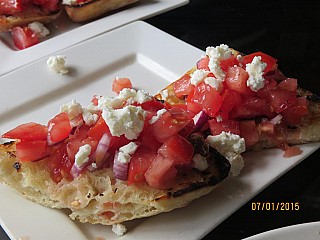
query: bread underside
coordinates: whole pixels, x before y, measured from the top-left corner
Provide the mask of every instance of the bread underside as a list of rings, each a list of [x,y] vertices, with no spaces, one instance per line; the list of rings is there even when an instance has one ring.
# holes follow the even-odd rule
[[[48,163],[48,159],[44,159],[36,162],[18,162],[15,153],[15,141],[0,145],[0,181],[6,184],[28,199],[46,206],[59,209],[70,209],[70,218],[82,222],[97,223],[107,225],[118,223],[138,218],[146,217],[169,211],[186,206],[192,201],[212,191],[222,180],[228,176],[230,168],[230,163],[221,155],[217,152],[217,156],[213,157],[209,159],[210,167],[205,171],[201,172],[195,169],[188,173],[180,175],[176,180],[176,184],[172,189],[162,190],[156,189],[149,187],[147,183],[143,183],[134,185],[128,185],[127,182],[115,179],[111,169],[107,168],[90,172],[88,171],[82,174],[77,178],[71,181],[65,179],[58,183],[53,181],[47,168]]]
[[[54,20],[59,16],[61,11],[54,12],[49,14],[42,11],[41,10],[40,8],[36,7],[32,7],[25,9],[22,13],[18,13],[13,15],[0,15],[0,32],[8,31],[14,27],[19,26],[23,26],[36,21],[39,22],[44,23],[48,23]]]
[[[64,5],[66,11],[71,20],[75,22],[81,22],[91,20],[96,18],[104,14],[109,12],[123,7],[134,3],[140,1],[138,0],[92,0],[94,1],[90,1],[80,4]]]

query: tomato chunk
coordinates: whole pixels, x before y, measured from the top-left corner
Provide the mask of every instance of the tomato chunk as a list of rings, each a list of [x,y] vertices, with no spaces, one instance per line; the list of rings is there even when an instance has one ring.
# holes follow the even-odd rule
[[[256,143],[259,141],[259,137],[260,137],[255,121],[256,120],[251,120],[247,121],[241,121],[240,124],[240,136],[244,138],[245,140],[246,148],[249,149]]]
[[[132,84],[129,78],[118,78],[114,79],[114,80],[112,84],[112,91],[118,94],[121,93],[119,92],[125,88],[132,88]]]
[[[173,86],[175,94],[178,97],[182,97],[188,95],[193,91],[195,86],[191,84],[190,79],[191,78],[190,75],[186,74],[183,77],[178,80],[174,82]]]
[[[222,103],[222,98],[218,91],[207,84],[203,82],[198,85],[195,89],[194,94],[191,100],[191,102],[192,102],[202,107],[202,108],[209,116],[214,117],[220,108]]]
[[[21,50],[29,47],[39,43],[39,40],[37,34],[36,34],[28,27],[13,27],[11,31],[14,44],[17,48]]]
[[[289,91],[282,89],[276,89],[269,91],[269,103],[271,107],[272,107],[274,112],[279,113],[283,111],[295,103],[296,95],[296,93],[291,91]]]
[[[159,154],[158,154],[149,168],[145,174],[146,181],[148,182],[149,186],[158,189],[167,189],[173,187],[174,183],[174,180],[177,174],[177,170],[174,166],[174,162],[169,159]]]
[[[251,63],[254,57],[257,56],[261,56],[261,61],[267,64],[267,65],[264,71],[265,74],[272,70],[274,70],[276,67],[277,59],[274,58],[270,56],[269,55],[262,52],[256,52],[251,54],[250,54],[243,57],[243,62],[244,66],[249,63]]]
[[[224,120],[219,122],[215,119],[210,119],[212,120],[208,120],[209,125],[211,134],[214,135],[218,135],[222,133],[223,131],[226,132],[230,132],[234,134],[240,135],[240,131],[239,122],[234,120]]]
[[[302,123],[303,119],[304,116],[308,114],[308,102],[305,97],[298,97],[293,105],[290,106],[285,110],[281,113],[284,118],[284,120],[288,123],[292,125],[298,125]]]
[[[59,142],[65,139],[69,136],[69,132],[70,133],[72,128],[68,114],[65,112],[61,112],[53,118],[48,122],[48,142],[52,144]]]
[[[193,156],[194,150],[193,146],[189,141],[177,134],[167,139],[163,144],[158,150],[158,153],[170,159],[174,162],[174,165],[183,164],[187,164],[191,162]]]
[[[16,154],[17,158],[21,161],[25,161],[26,162],[39,160],[44,158],[48,155],[47,150],[47,145],[46,141],[40,140],[37,140],[33,141],[22,141],[17,143],[16,146]]]
[[[144,182],[146,181],[145,176],[145,174],[148,169],[157,155],[156,151],[151,150],[141,145],[133,155],[131,158],[129,165],[128,176],[128,183],[131,184],[137,183]]]
[[[247,85],[247,81],[249,77],[248,73],[242,68],[240,67],[229,67],[226,73],[226,77],[225,81],[228,88],[237,92],[244,95],[251,95],[254,93],[253,92]]]
[[[0,7],[0,15],[8,15],[15,14],[21,12],[23,8],[22,7],[22,1],[20,0],[1,0]]]
[[[47,126],[36,123],[30,122],[31,123],[22,124],[11,130],[3,134],[2,137],[5,138],[18,139],[22,141],[28,141],[43,140],[47,140],[48,129]]]

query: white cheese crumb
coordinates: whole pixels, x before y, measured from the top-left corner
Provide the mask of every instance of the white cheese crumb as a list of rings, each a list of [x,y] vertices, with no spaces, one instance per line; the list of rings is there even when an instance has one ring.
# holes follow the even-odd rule
[[[51,56],[47,61],[47,65],[48,67],[61,75],[63,74],[67,74],[69,71],[65,66],[65,61],[66,57],[61,55],[57,55],[59,56]]]
[[[117,160],[120,162],[125,163],[129,163],[131,159],[131,157],[135,152],[137,149],[139,145],[133,142],[130,142],[130,143],[120,148],[119,149],[118,156]]]
[[[149,121],[149,122],[151,125],[155,123],[166,111],[167,113],[167,110],[163,108],[163,109],[158,110],[156,115],[152,117]]]
[[[223,81],[225,77],[225,73],[223,71],[220,67],[219,64],[219,60],[215,58],[210,58],[209,62],[209,66],[208,64],[210,70],[214,75],[216,78],[222,81]]]
[[[219,46],[215,47],[207,47],[206,50],[206,55],[207,55],[211,58],[215,59],[222,60],[230,58],[232,54],[231,50],[230,50],[228,45],[224,44],[220,44]]]
[[[136,106],[129,105],[121,109],[117,109],[107,108],[103,109],[102,116],[109,128],[112,135],[115,136],[120,136],[124,134],[126,138],[130,140],[138,138],[139,135],[143,129],[144,125],[144,121],[146,114],[145,110],[143,110],[140,106],[136,107]]]
[[[247,86],[251,88],[250,89],[254,91],[258,91],[259,89],[263,88],[265,84],[265,80],[263,76],[263,72],[267,65],[267,64],[261,61],[261,56],[255,56],[252,61],[251,63],[246,64],[246,71],[248,72],[249,76],[248,80],[247,81]]]
[[[92,113],[92,112],[85,108],[83,108],[83,112],[82,116],[84,121],[86,125],[91,126],[93,125],[98,121],[99,117],[96,113]]]
[[[221,80],[217,79],[214,77],[208,77],[206,78],[205,78],[204,82],[209,85],[213,88],[217,90],[220,94],[221,93],[223,89],[223,85]]]
[[[192,84],[196,86],[202,82],[203,82],[206,77],[207,77],[210,72],[202,69],[198,69],[194,71],[191,75],[190,81],[191,83]]]
[[[62,4],[65,5],[72,5],[77,3],[77,0],[63,0]]]
[[[28,23],[28,27],[40,38],[43,38],[51,33],[50,32],[42,23],[36,21],[34,22],[33,22],[29,24]]]
[[[66,112],[71,120],[78,116],[80,114],[82,114],[83,110],[81,104],[76,101],[77,100],[72,100],[71,102],[64,104],[60,106],[60,112]]]
[[[123,236],[127,231],[127,229],[125,225],[117,223],[118,224],[113,224],[112,227],[112,231],[118,236]]]
[[[207,141],[209,145],[216,149],[223,155],[228,159],[231,165],[231,172],[235,177],[239,174],[242,169],[244,165],[243,160],[241,153],[245,151],[245,140],[238,135],[223,131],[221,134],[214,136],[211,135],[207,137],[206,141]]]
[[[161,99],[165,101],[168,99],[169,95],[168,89],[165,89],[159,92],[160,96],[161,94]]]
[[[86,145],[81,146],[75,156],[75,165],[79,168],[80,168],[89,161],[89,156],[91,152],[91,146],[88,144],[84,144]]]
[[[208,168],[209,165],[208,164],[206,157],[204,157],[200,154],[195,154],[192,159],[194,163],[194,168],[199,170],[202,171],[203,171]]]

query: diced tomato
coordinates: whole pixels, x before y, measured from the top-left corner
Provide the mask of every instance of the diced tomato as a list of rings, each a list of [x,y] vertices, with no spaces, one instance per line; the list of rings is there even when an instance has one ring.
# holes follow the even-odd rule
[[[17,143],[16,146],[16,155],[18,160],[27,162],[39,160],[44,158],[49,155],[48,154],[47,149],[47,145],[46,141],[40,140],[37,140],[33,141],[22,141]]]
[[[247,85],[247,81],[249,77],[248,73],[242,68],[240,67],[231,67],[227,69],[225,81],[228,88],[237,92],[244,95],[251,95],[254,93],[253,92]]]
[[[205,70],[210,71],[208,64],[209,66],[209,62],[210,58],[207,56],[204,57],[198,61],[196,65],[197,69],[201,69]]]
[[[174,162],[174,165],[185,164],[189,164],[191,161],[193,156],[194,150],[193,146],[189,141],[177,134],[176,134],[167,139],[163,144],[158,150],[158,153],[170,159]]]
[[[110,136],[111,134],[108,126],[102,117],[100,117],[96,123],[95,125],[94,125],[88,130],[87,135],[92,138],[96,140],[100,140],[102,136],[104,133],[108,133]]]
[[[303,119],[304,116],[308,114],[308,102],[305,97],[298,97],[293,105],[290,106],[280,114],[284,117],[284,120],[289,124],[294,125],[298,125],[302,123]]]
[[[158,189],[168,189],[174,186],[174,180],[177,174],[177,170],[174,166],[174,162],[169,159],[159,154],[158,154],[149,168],[145,174],[146,181],[147,181],[150,187]]]
[[[256,120],[251,120],[247,121],[241,121],[240,124],[240,136],[244,138],[245,140],[246,148],[249,149],[255,144],[259,141],[259,137],[260,137],[255,121]]]
[[[296,93],[294,92],[281,89],[276,89],[269,91],[269,103],[275,113],[280,113],[295,103],[296,95]]]
[[[268,117],[270,118],[274,116],[274,115],[271,110],[271,109],[266,100],[256,97],[252,96],[248,96],[243,99],[242,104],[235,107],[234,108],[230,113],[230,118],[239,120],[242,119],[252,119],[258,117]]]
[[[37,34],[36,34],[28,27],[13,27],[11,31],[14,44],[17,48],[21,50],[27,48],[36,44],[40,42],[39,41]]]
[[[263,88],[258,90],[257,92],[257,96],[264,99],[268,101],[269,99],[269,92],[277,87],[277,84],[276,80],[272,79],[268,80],[267,81],[266,79],[265,84]]]
[[[22,141],[28,141],[43,140],[47,140],[48,129],[47,126],[36,123],[30,122],[31,123],[22,124],[11,130],[7,132],[2,135],[3,138],[18,139]]]
[[[174,91],[176,96],[180,98],[181,97],[188,95],[193,91],[195,86],[191,84],[190,79],[191,78],[190,75],[186,74],[178,80],[174,82],[173,87]]]
[[[159,142],[155,136],[152,129],[151,129],[149,125],[142,133],[141,133],[139,138],[141,139],[141,145],[142,145],[156,152],[158,148],[163,144]]]
[[[112,91],[118,94],[121,93],[119,92],[125,88],[132,88],[132,84],[129,78],[115,78],[112,84]]]
[[[277,59],[274,58],[262,52],[257,52],[250,54],[243,57],[242,59],[244,67],[247,65],[245,64],[251,63],[254,57],[257,56],[261,56],[261,61],[267,64],[267,65],[264,71],[264,74],[268,73],[270,71],[275,70],[276,66],[277,68],[276,62],[277,64]]]
[[[189,117],[188,112],[180,108],[173,107],[163,114],[161,116],[151,127],[152,130],[154,135],[159,142],[163,142],[168,138],[176,134],[186,126],[191,120]]]
[[[238,65],[239,63],[237,59],[233,54],[230,58],[226,59],[224,59],[220,60],[220,68],[225,72],[227,71],[229,67],[233,67]]]
[[[291,146],[287,148],[284,153],[283,157],[286,158],[287,158],[299,155],[303,152],[299,147],[295,146]]]
[[[194,91],[190,93],[187,97],[186,102],[187,110],[192,113],[195,114],[196,114],[202,110],[202,106],[199,104],[192,101],[194,95]]]
[[[141,145],[137,150],[132,156],[129,164],[128,177],[128,183],[131,184],[144,182],[146,181],[145,176],[145,174],[148,169],[157,155],[156,151],[151,150]]]
[[[68,114],[65,112],[61,112],[53,118],[48,122],[48,142],[51,144],[53,144],[61,141],[67,138],[69,135],[72,129],[72,128]]]
[[[94,95],[91,100],[91,101],[94,106],[98,106],[98,103],[100,97],[102,97],[98,95]]]
[[[235,91],[227,89],[223,92],[222,97],[222,104],[220,110],[219,109],[219,114],[222,118],[223,119],[228,119],[229,117],[229,113],[235,106],[239,106],[241,103],[241,97],[239,93]]]
[[[192,102],[201,106],[202,108],[209,116],[214,117],[220,108],[222,104],[222,98],[218,91],[207,84],[203,82],[196,86],[193,97],[192,96],[191,102]]]
[[[22,11],[23,7],[22,1],[20,0],[1,0],[0,7],[0,15],[9,15],[18,13]]]
[[[211,134],[214,135],[218,135],[224,131],[225,132],[230,132],[234,134],[240,135],[240,129],[239,122],[234,120],[224,120],[219,122],[215,119],[214,118],[210,120],[208,120]]]
[[[66,143],[62,142],[54,146],[54,154],[50,155],[48,163],[48,167],[50,170],[51,177],[56,183],[60,182],[63,178],[72,180],[73,178],[71,174],[71,169],[74,162],[74,160],[69,159],[68,156],[67,152]]]
[[[289,91],[296,92],[298,84],[297,83],[297,79],[292,78],[288,78],[282,81],[278,84],[278,88],[283,89]]]

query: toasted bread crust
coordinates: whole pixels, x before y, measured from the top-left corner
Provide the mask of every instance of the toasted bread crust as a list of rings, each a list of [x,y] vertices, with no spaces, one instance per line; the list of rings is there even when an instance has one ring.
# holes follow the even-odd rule
[[[0,145],[0,181],[15,189],[18,193],[31,200],[49,207],[61,209],[70,209],[71,212],[70,217],[81,222],[98,223],[108,225],[118,223],[137,218],[146,217],[186,206],[195,199],[207,194],[213,190],[223,179],[227,177],[230,169],[230,163],[223,157],[219,156],[211,159],[209,168],[204,172],[194,170],[185,175],[178,177],[176,184],[173,189],[161,190],[155,189],[150,187],[145,183],[137,185],[128,185],[127,182],[116,180],[113,175],[112,170],[108,168],[91,172],[88,171],[72,181],[64,179],[58,183],[54,182],[51,178],[47,167],[48,163],[48,159],[44,159],[36,162],[18,162],[15,153],[15,142]]]
[[[49,14],[42,11],[38,8],[34,7],[33,8],[29,8],[22,12],[14,15],[7,15],[9,16],[4,15],[0,15],[0,32],[3,32],[8,31],[14,27],[19,26],[23,26],[36,21],[43,23],[48,23],[56,19],[60,14],[61,10],[56,12],[53,12]]]
[[[132,4],[139,1],[140,0],[92,0],[94,1],[87,2],[83,4],[64,5],[66,11],[72,21],[77,22],[81,22],[90,20],[98,17],[108,12],[121,8],[130,4]]]

